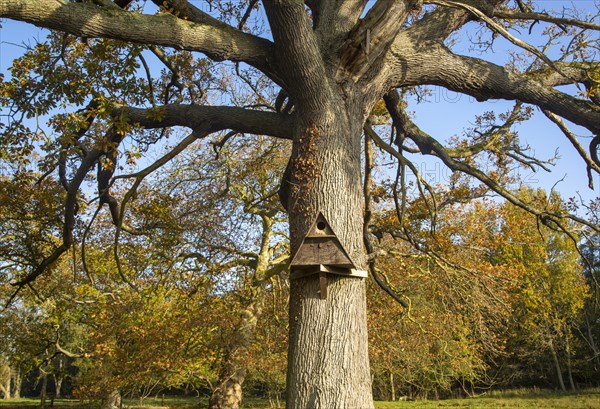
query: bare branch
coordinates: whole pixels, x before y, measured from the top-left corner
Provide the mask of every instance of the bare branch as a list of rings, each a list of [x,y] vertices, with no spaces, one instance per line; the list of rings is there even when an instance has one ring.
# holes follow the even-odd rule
[[[136,187],[141,180],[167,163],[175,157],[198,139],[207,135],[207,133],[200,134],[193,132],[185,138],[172,149],[160,158],[142,170],[132,174],[120,175],[116,176],[114,179],[121,179],[136,178]]]
[[[256,8],[258,3],[258,0],[250,0],[250,1],[244,14],[240,20],[237,26],[238,30],[242,30],[245,26],[247,21],[251,14],[254,8]]]
[[[219,159],[220,152],[223,147],[227,141],[238,134],[238,132],[234,131],[229,131],[220,141],[216,142],[212,142],[214,153],[215,151],[216,159]]]
[[[493,17],[511,20],[529,20],[542,21],[552,23],[559,25],[565,25],[578,27],[586,29],[596,30],[600,30],[600,25],[594,23],[576,19],[552,16],[546,13],[532,12],[514,12],[503,10],[493,10],[490,17]]]
[[[563,215],[548,213],[547,211],[538,209],[520,199],[498,183],[485,173],[473,166],[465,162],[456,160],[449,155],[447,151],[437,140],[420,130],[412,136],[417,144],[426,146],[434,153],[453,171],[459,171],[471,176],[480,181],[492,190],[516,206],[521,208],[534,215],[545,225],[550,226],[554,225],[564,232],[569,232],[563,225],[563,219],[567,218],[578,223],[589,227],[596,231],[600,231],[600,227],[586,220],[571,214]],[[394,121],[400,122],[401,112],[403,109],[400,98],[396,91],[392,91],[386,95],[386,105]],[[385,151],[395,152],[394,155],[400,155],[392,147],[388,146]]]
[[[485,22],[488,27],[493,31],[501,35],[509,41],[535,55],[558,72],[561,70],[543,53],[535,47],[512,35],[508,30],[488,16],[476,7],[461,2],[444,0],[430,0],[427,2],[440,5],[463,8],[474,14],[477,18]]]
[[[454,32],[470,21],[474,20],[476,16],[464,9],[449,7],[438,7],[427,13],[420,19],[412,24],[402,32],[397,41],[401,43],[406,38],[410,38],[414,44],[421,44],[427,42],[436,41],[441,42]],[[497,4],[502,3],[502,0],[486,0],[490,7],[492,7]]]
[[[363,192],[365,203],[365,210],[363,224],[363,239],[369,258],[369,270],[376,283],[389,295],[397,302],[405,308],[408,308],[408,303],[400,297],[397,291],[394,291],[389,284],[385,282],[380,278],[378,270],[376,266],[375,248],[371,239],[371,233],[369,230],[372,214],[371,191],[372,178],[373,160],[373,151],[371,139],[367,133],[365,140],[365,168],[364,175]]]
[[[378,134],[374,131],[370,125],[366,124],[363,129],[368,137],[372,139],[376,143],[378,147],[385,151],[394,157],[399,160],[399,165],[408,167],[413,173],[417,181],[417,186],[431,216],[432,222],[432,227],[434,228],[437,216],[437,205],[435,193],[433,187],[423,179],[419,171],[413,163],[407,159],[399,152],[380,138]],[[431,198],[433,206],[430,204],[426,197],[423,187],[424,186]],[[398,208],[397,200],[395,200],[396,206]]]
[[[541,110],[552,122],[556,124],[563,133],[571,143],[582,158],[586,164],[588,169],[588,186],[593,190],[593,179],[590,170],[593,170],[600,174],[600,164],[592,160],[592,159],[587,153],[584,148],[579,142],[576,136],[571,132],[563,121],[557,116],[551,112],[545,110]]]
[[[182,126],[211,133],[226,129],[230,129],[242,133],[266,135],[284,139],[291,139],[291,127],[293,119],[292,115],[225,106],[211,106],[170,104],[164,106],[149,108],[139,108],[115,105],[113,115],[118,116],[123,114],[129,123],[136,124],[148,129],[152,129],[176,126]]]

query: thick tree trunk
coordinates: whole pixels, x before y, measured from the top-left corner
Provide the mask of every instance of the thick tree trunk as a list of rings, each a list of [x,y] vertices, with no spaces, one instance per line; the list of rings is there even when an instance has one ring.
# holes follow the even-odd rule
[[[219,378],[219,383],[217,387],[213,392],[210,399],[209,404],[209,409],[239,409],[242,398],[242,385],[245,378],[246,368],[238,368],[232,363],[227,362],[222,370],[222,374]]]
[[[244,353],[247,348],[254,337],[258,317],[260,310],[255,304],[250,304],[242,313],[241,320],[227,347],[227,353],[219,375],[219,382],[212,394],[209,403],[209,409],[239,409],[242,399],[242,386],[245,379],[247,368],[245,361]]]
[[[294,409],[373,409],[370,372],[368,357],[365,282],[363,278],[327,275],[327,299],[320,298],[319,274],[290,280],[290,333],[288,357],[287,392],[287,408]],[[362,113],[347,106],[342,97],[320,112],[313,112],[298,119],[289,173],[290,189],[288,209],[290,215],[291,249],[294,254],[319,212],[323,214],[342,244],[359,268],[364,268],[366,259],[362,239],[362,208],[360,162],[360,139],[364,117]]]

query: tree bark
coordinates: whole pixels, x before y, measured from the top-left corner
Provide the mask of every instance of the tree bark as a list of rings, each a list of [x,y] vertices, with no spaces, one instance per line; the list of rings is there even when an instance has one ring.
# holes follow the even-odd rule
[[[365,282],[362,278],[328,275],[327,299],[320,299],[319,274],[291,280],[290,288],[289,341],[287,385],[287,407],[295,409],[364,409],[373,408],[367,341],[366,304]],[[293,255],[319,212],[323,214],[342,244],[359,268],[364,268],[366,259],[362,239],[362,208],[360,162],[360,139],[364,114],[348,104],[349,99],[340,96],[319,112],[314,111],[298,121],[290,163],[290,192],[288,210],[290,215],[291,249]]]

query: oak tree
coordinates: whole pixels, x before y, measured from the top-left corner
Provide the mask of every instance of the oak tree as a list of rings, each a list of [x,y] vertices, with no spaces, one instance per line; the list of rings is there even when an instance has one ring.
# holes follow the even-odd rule
[[[125,0],[0,0],[0,16],[55,30],[49,42],[40,43],[12,67],[12,77],[3,82],[0,97],[10,116],[2,131],[3,160],[18,163],[22,157],[41,150],[45,155],[40,163],[45,174],[54,174],[64,189],[60,240],[13,280],[17,291],[29,285],[70,249],[76,238],[74,232],[91,174],[95,174],[99,209],[106,205],[119,234],[136,234],[136,227],[127,219],[142,180],[198,140],[227,129],[239,134],[259,134],[292,141],[292,152],[278,193],[289,216],[291,254],[295,253],[319,212],[325,216],[356,267],[376,273],[372,239],[368,229],[372,207],[368,183],[363,191],[361,147],[365,135],[398,162],[397,180],[389,186],[394,193],[399,226],[387,231],[424,250],[405,218],[406,168],[418,174],[408,155],[417,154],[436,157],[456,175],[481,184],[480,192],[467,182],[461,185],[475,195],[490,190],[537,217],[538,222],[569,233],[569,220],[597,230],[597,226],[577,216],[535,206],[506,189],[511,165],[547,166],[529,154],[511,127],[530,116],[531,107],[537,107],[558,127],[580,155],[591,184],[600,167],[597,150],[600,139],[597,44],[598,23],[576,12],[546,12],[533,2],[490,0],[377,0],[275,0],[227,2],[206,1],[207,11],[186,0],[153,0],[159,12],[144,8],[144,3]],[[330,275],[326,300],[318,296],[319,280],[315,275],[291,280],[290,296],[287,404],[289,408],[373,408],[367,346],[365,279]],[[427,134],[412,121],[403,98],[418,87],[432,85],[470,96],[481,102],[493,99],[515,100],[514,109],[501,115],[483,115],[465,138],[454,140]],[[462,55],[453,44],[457,33],[468,24],[481,28],[485,45],[501,37],[523,53],[505,66],[484,58]],[[258,92],[251,102],[230,97],[226,71],[238,75],[244,85]],[[433,226],[439,197],[423,178],[416,180]],[[394,128],[390,144],[377,135],[376,108],[386,111]],[[539,48],[520,39],[519,27],[542,28],[546,43]],[[156,82],[145,58],[152,53],[166,67]],[[591,140],[588,150],[563,120],[582,126]],[[26,119],[51,116],[52,132],[45,133]],[[177,138],[177,127],[189,128],[192,132],[171,145],[166,137]],[[161,157],[143,154],[153,147],[167,151]],[[262,81],[273,87],[270,94],[255,86]],[[132,167],[138,157],[145,159],[137,171]],[[576,83],[578,90],[557,88]],[[227,143],[228,133],[215,146]]]

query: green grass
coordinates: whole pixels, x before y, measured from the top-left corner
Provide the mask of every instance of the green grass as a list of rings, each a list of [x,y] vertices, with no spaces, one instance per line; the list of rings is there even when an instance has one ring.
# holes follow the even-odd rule
[[[0,408],[5,409],[30,408],[35,407],[40,407],[40,399],[20,398],[21,399],[0,400]],[[91,408],[91,406],[83,404],[79,400],[65,399],[56,399],[54,403],[54,408],[57,409],[67,408],[74,409],[78,409]],[[47,404],[48,406],[51,400],[47,400]]]
[[[380,401],[375,402],[375,409],[449,409],[458,408],[481,409],[511,408],[528,409],[600,409],[600,388],[578,392],[564,394],[538,390],[511,390],[503,392],[494,392],[476,398],[454,399],[431,401],[426,400],[412,401],[384,402]],[[123,408],[170,409],[199,409],[198,403],[201,402],[205,405],[199,407],[206,407],[206,400],[200,401],[196,398],[182,397],[167,397],[163,400],[151,398],[145,399],[141,405],[139,400],[125,400]],[[15,409],[39,407],[39,399],[21,399],[5,401],[0,400],[0,409]],[[55,409],[96,409],[97,405],[80,402],[76,400],[56,399],[54,405]],[[269,409],[268,401],[259,399],[249,399],[244,404],[243,409]]]
[[[395,402],[375,402],[375,409],[431,409],[450,408],[488,409],[503,408],[536,409],[600,409],[600,389],[591,389],[574,393],[561,393],[537,389],[515,389],[506,391],[494,391],[475,398],[452,399],[433,401],[426,400]]]
[[[560,394],[548,392],[528,395],[508,393],[506,394],[496,394],[474,398],[454,399],[431,401],[425,400],[405,402],[375,402],[375,409],[432,409],[449,408],[489,409],[504,408],[535,409],[600,409],[600,390],[569,394]]]

